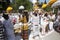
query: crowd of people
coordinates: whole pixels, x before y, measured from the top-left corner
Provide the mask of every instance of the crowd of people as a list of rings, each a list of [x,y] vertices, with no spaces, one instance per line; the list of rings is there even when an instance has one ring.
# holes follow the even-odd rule
[[[2,35],[0,35],[1,38],[0,39],[3,40],[4,39],[4,40],[16,40],[16,37],[15,36],[14,26],[17,27],[15,25],[20,23],[28,23],[27,25],[29,26],[24,27],[24,29],[25,31],[29,29],[31,31],[29,37],[32,37],[33,39],[38,40],[38,39],[35,39],[35,37],[37,37],[37,36],[40,37],[40,33],[41,35],[44,35],[53,30],[53,27],[55,30],[59,30],[60,31],[59,28],[57,28],[60,25],[60,12],[57,13],[57,15],[52,12],[46,12],[44,11],[44,12],[41,12],[41,10],[36,10],[31,12],[28,12],[27,11],[21,14],[20,13],[17,13],[17,14],[6,14],[6,13],[0,14],[0,26],[1,27],[0,30],[2,30],[3,32],[1,32],[0,34],[2,34]],[[31,38],[29,38],[29,40],[31,40]],[[25,20],[22,20],[22,18]],[[1,26],[2,24],[3,26]],[[3,36],[3,34],[5,35]],[[3,39],[2,36],[3,36]],[[28,20],[26,21],[26,20]],[[25,29],[25,28],[27,28]],[[28,35],[28,33],[27,34]],[[4,37],[4,36],[6,36]],[[22,25],[22,24],[21,24]],[[18,27],[18,26],[17,26]],[[57,28],[57,29],[56,28]],[[22,29],[21,30],[22,30]],[[58,31],[57,31],[58,32]],[[20,36],[21,36],[21,35]],[[32,35],[32,36],[31,35]],[[6,37],[6,38],[5,38]],[[28,40],[28,39],[27,40]]]

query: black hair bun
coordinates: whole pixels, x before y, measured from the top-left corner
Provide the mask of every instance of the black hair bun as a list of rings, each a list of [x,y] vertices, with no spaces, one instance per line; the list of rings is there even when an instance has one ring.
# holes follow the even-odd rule
[[[9,18],[8,14],[3,14],[4,19],[6,20],[10,19]]]

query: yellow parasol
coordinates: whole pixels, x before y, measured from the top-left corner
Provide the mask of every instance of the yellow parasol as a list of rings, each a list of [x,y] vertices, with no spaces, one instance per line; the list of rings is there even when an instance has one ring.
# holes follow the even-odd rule
[[[46,8],[47,6],[47,4],[43,4],[42,7],[42,8]]]
[[[7,10],[8,11],[12,10],[13,8],[12,7],[8,7]]]
[[[8,7],[6,10],[7,13],[9,13],[14,9],[12,7]]]

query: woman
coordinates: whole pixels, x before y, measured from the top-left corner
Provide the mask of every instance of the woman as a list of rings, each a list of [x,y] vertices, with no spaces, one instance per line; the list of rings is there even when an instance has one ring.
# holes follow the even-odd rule
[[[13,30],[13,25],[9,18],[8,14],[3,14],[4,19],[5,19],[3,23],[6,29],[7,40],[15,40],[14,29]]]
[[[47,26],[49,22],[48,14],[47,13],[45,14],[44,15],[42,23],[42,34],[44,35],[47,34],[45,33],[49,31],[47,29],[48,27]]]
[[[33,39],[36,40],[36,37],[37,39],[40,39],[40,35],[39,34],[40,33],[40,26],[39,26],[39,16],[37,12],[35,12],[33,14],[32,17],[30,18],[31,19],[31,23],[32,23],[31,31],[32,30],[30,36],[29,36],[30,37],[29,40],[31,40]],[[31,18],[32,18],[32,19]],[[38,37],[38,38],[37,37]]]

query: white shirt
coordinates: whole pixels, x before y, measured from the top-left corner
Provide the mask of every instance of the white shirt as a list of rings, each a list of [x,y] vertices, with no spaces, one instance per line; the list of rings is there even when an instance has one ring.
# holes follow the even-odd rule
[[[13,20],[16,20],[16,23],[19,23],[19,16],[17,15],[9,15],[10,20],[13,22]]]
[[[50,16],[49,14],[48,16],[49,18],[55,20],[55,15]]]
[[[0,21],[3,22],[5,20],[1,15],[0,17]]]
[[[36,16],[32,15],[32,20],[30,21],[34,24],[32,25],[39,25],[39,15]]]
[[[50,20],[46,17],[42,17],[44,18],[41,18],[41,25],[47,25],[48,24],[48,20]]]

